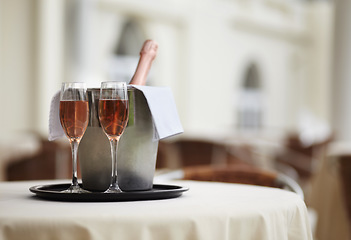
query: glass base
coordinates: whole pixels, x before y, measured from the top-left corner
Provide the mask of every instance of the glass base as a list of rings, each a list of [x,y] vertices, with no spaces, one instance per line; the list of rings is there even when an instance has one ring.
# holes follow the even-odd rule
[[[111,186],[103,193],[122,193],[123,192],[118,186],[116,187],[117,186],[113,187]]]
[[[67,190],[63,190],[62,193],[90,193],[92,192],[82,189],[80,186],[76,185],[71,185]]]

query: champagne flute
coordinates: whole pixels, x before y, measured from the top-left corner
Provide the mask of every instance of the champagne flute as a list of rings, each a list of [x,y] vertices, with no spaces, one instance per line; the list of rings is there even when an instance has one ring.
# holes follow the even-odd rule
[[[89,117],[89,110],[87,98],[86,89],[85,83],[79,82],[74,83],[64,83],[62,84],[60,100],[60,121],[64,131],[66,135],[69,140],[71,146],[72,156],[72,181],[71,186],[67,189],[62,192],[69,193],[84,193],[89,191],[84,190],[79,186],[77,176],[77,157],[78,147],[82,137],[84,134],[88,125]]]
[[[119,193],[123,191],[118,187],[117,168],[117,157],[118,143],[121,136],[127,124],[129,115],[129,107],[127,91],[127,86],[125,82],[102,82],[101,84],[99,106],[99,115],[100,123],[104,131],[110,142],[111,151],[112,159],[112,165],[111,182],[109,187],[104,193]]]

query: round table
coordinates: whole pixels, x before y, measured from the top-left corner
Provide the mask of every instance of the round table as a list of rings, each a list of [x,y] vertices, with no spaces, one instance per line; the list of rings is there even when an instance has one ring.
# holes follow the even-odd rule
[[[279,189],[239,184],[187,181],[171,181],[160,183],[188,187],[189,191],[185,192],[179,197],[170,199],[139,201],[113,202],[65,202],[44,200],[37,198],[28,190],[30,186],[45,184],[69,183],[69,180],[47,181],[5,182],[0,182],[0,240],[17,239],[37,240],[44,239],[87,240],[92,239],[96,240],[103,239],[136,240],[148,239],[159,240],[172,239],[176,240],[189,239],[213,240],[228,239],[262,239],[297,240],[312,239],[311,231],[306,206],[302,199],[294,193]]]

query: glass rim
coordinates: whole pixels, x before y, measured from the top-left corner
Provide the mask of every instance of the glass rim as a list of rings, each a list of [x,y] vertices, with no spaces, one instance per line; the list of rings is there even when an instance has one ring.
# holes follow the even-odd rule
[[[62,82],[62,85],[67,84],[82,84],[86,85],[86,82]]]
[[[127,86],[127,83],[126,82],[112,81],[104,81],[103,83],[102,81],[100,87],[104,85],[117,85],[118,86],[119,85],[123,85]]]
[[[126,85],[126,82],[124,81],[103,81],[100,83],[125,83]]]
[[[100,94],[101,93],[108,90],[113,90],[113,89],[117,91],[128,91],[128,84],[127,86],[126,82],[109,81],[107,82],[101,82],[100,90]]]
[[[62,82],[61,87],[62,89],[66,88],[64,89],[69,88],[80,88],[87,89],[87,86],[85,82]]]

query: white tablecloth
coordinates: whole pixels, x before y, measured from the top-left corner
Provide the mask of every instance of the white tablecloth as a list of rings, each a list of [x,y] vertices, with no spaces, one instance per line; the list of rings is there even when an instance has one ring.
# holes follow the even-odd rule
[[[166,183],[188,187],[189,191],[184,193],[181,197],[163,200],[120,202],[64,202],[40,200],[31,193],[28,188],[35,185],[59,183],[65,183],[70,181],[60,180],[61,181],[4,182],[0,183],[0,240],[14,239],[39,240],[43,239],[86,240],[92,239],[97,240],[102,239],[137,240],[145,239],[159,240],[172,239],[176,240],[189,239],[213,240],[228,239],[242,239],[297,240],[312,239],[306,206],[304,202],[294,193],[278,189],[236,184],[215,183],[188,181],[174,181]]]

